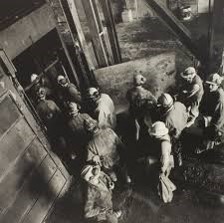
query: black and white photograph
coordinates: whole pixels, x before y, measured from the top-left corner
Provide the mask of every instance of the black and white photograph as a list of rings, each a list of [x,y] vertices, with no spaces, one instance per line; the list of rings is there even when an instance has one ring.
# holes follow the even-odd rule
[[[1,0],[0,5],[0,223],[224,223],[224,0]]]

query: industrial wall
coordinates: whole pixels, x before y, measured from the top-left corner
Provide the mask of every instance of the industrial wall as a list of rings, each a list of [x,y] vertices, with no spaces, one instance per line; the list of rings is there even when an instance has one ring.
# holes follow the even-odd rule
[[[32,12],[28,15],[22,18],[4,30],[0,31],[0,47],[4,49],[7,53],[10,58],[13,59],[26,49],[32,45],[33,43],[37,41],[53,29],[55,28],[55,24],[54,15],[51,8],[46,4]]]
[[[49,149],[47,141],[26,105],[14,87],[10,78],[6,76],[1,67],[0,68],[0,149],[0,223],[17,223],[21,222],[32,223],[41,223],[49,213],[54,203],[65,191],[69,183],[69,175],[60,161]]]
[[[102,89],[102,92],[105,92],[111,95],[118,109],[127,107],[127,102],[125,98],[127,90],[132,87],[133,79],[134,74],[140,74],[144,75],[147,79],[146,88],[151,90],[153,94],[157,97],[168,88],[173,85],[175,81],[176,61],[175,53],[171,52],[169,53],[164,53],[159,55],[141,59],[128,62],[100,69],[95,71],[95,75],[99,85]]]

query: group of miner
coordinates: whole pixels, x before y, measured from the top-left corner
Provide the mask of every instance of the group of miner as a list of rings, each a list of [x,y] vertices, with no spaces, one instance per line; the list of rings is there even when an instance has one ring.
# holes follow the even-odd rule
[[[123,210],[114,209],[112,200],[114,188],[123,186],[132,187],[138,179],[135,175],[135,170],[141,167],[147,178],[147,172],[152,168],[156,169],[157,183],[156,190],[162,201],[166,203],[172,201],[173,193],[176,189],[176,185],[170,179],[170,174],[173,168],[177,168],[183,164],[183,158],[186,152],[183,148],[195,133],[199,140],[194,149],[194,154],[200,154],[212,149],[217,145],[221,144],[224,136],[224,92],[222,86],[222,77],[216,73],[210,74],[203,82],[194,67],[189,67],[179,74],[179,81],[172,93],[163,93],[157,98],[145,87],[146,79],[142,74],[136,74],[133,78],[133,87],[126,92],[126,99],[130,105],[124,120],[116,115],[115,105],[112,99],[108,94],[102,93],[98,87],[90,87],[81,93],[65,76],[60,75],[55,79],[56,85],[54,95],[49,94],[49,90],[38,76],[33,74],[31,78],[33,93],[35,97],[35,108],[44,125],[53,148],[57,148],[58,155],[64,161],[67,157],[79,178],[83,183],[84,209],[83,207],[84,217],[87,222],[106,222],[113,223],[118,222]],[[131,128],[133,134],[129,134]]]

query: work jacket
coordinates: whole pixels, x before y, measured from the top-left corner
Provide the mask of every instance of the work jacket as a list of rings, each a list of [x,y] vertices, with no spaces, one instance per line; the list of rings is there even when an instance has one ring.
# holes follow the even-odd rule
[[[97,121],[98,119],[98,124],[100,128],[105,128],[109,127],[110,128],[115,129],[116,125],[116,118],[115,107],[113,101],[108,94],[101,93],[100,98],[96,101],[96,105],[95,109],[93,113],[93,119],[94,117]]]
[[[210,126],[214,128],[215,133],[220,132],[223,136],[224,130],[224,92],[222,88],[220,86],[217,91],[213,92],[206,92],[202,100],[201,107],[200,105],[200,110],[203,116],[209,116],[211,117],[211,121]]]
[[[83,113],[79,113],[71,115],[68,121],[68,127],[70,131],[70,136],[72,140],[72,142],[75,148],[73,149],[79,153],[83,153],[84,149],[88,142],[89,138],[89,136],[84,128],[84,121],[90,119],[90,117],[88,114]]]
[[[59,88],[61,89],[61,94],[59,95],[60,99],[64,101],[65,102],[74,102],[78,104],[81,104],[82,98],[81,99],[81,94],[78,90],[74,84],[70,83],[68,83],[68,86]]]
[[[96,161],[96,157],[100,158],[100,163],[96,163],[108,170],[112,170],[114,166],[118,165],[120,160],[119,150],[123,150],[123,144],[119,138],[113,130],[109,128],[105,128],[107,129],[101,129],[93,135],[87,146],[87,162],[94,162],[95,159]]]
[[[169,130],[169,134],[171,137],[172,138],[178,139],[181,133],[186,126],[187,125],[188,117],[188,113],[186,108],[185,105],[180,102],[174,102],[173,107],[173,108],[166,113],[161,117],[161,121],[163,121],[166,125],[166,126]]]
[[[152,93],[148,90],[141,86],[137,86],[132,88],[127,91],[126,98],[129,102],[129,110],[131,114],[132,115],[136,118],[142,117],[143,114],[144,116],[145,110],[144,112],[147,103],[151,102],[153,104],[151,105],[156,104],[156,99]]]
[[[95,222],[106,221],[109,215],[114,215],[113,209],[112,196],[112,189],[110,189],[111,180],[107,174],[103,173],[102,171],[99,177],[99,181],[97,185],[94,185],[90,183],[87,183],[86,193],[84,199],[85,204],[84,205],[84,216],[86,219],[93,220],[90,222]]]
[[[198,75],[196,75],[191,83],[186,82],[188,81],[183,81],[179,89],[179,91],[178,100],[182,102],[188,109],[189,106],[193,107],[196,106],[198,107],[201,101],[203,94],[204,94],[203,83],[201,79]],[[196,89],[198,90],[195,90]]]

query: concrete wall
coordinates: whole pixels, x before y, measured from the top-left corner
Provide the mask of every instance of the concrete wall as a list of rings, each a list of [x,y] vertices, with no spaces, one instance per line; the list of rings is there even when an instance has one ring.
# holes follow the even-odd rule
[[[30,46],[32,45],[32,41],[35,42],[45,35],[50,31],[55,28],[55,24],[54,15],[51,8],[46,4],[44,5],[18,21],[4,30],[3,29],[0,33],[0,47],[4,48],[10,58],[13,59]]]
[[[198,12],[201,13],[208,13],[209,9],[209,0],[198,0]],[[211,2],[213,6],[213,2],[214,0],[211,1]]]
[[[123,107],[127,106],[127,102],[125,98],[127,90],[132,87],[133,75],[139,73],[144,75],[147,79],[146,88],[151,90],[153,94],[157,97],[169,87],[173,84],[175,80],[175,76],[176,62],[175,53],[171,52],[154,56],[147,58],[136,60],[109,67],[100,69],[95,71],[95,75],[98,82],[103,92],[109,93],[113,99],[117,107]]]

